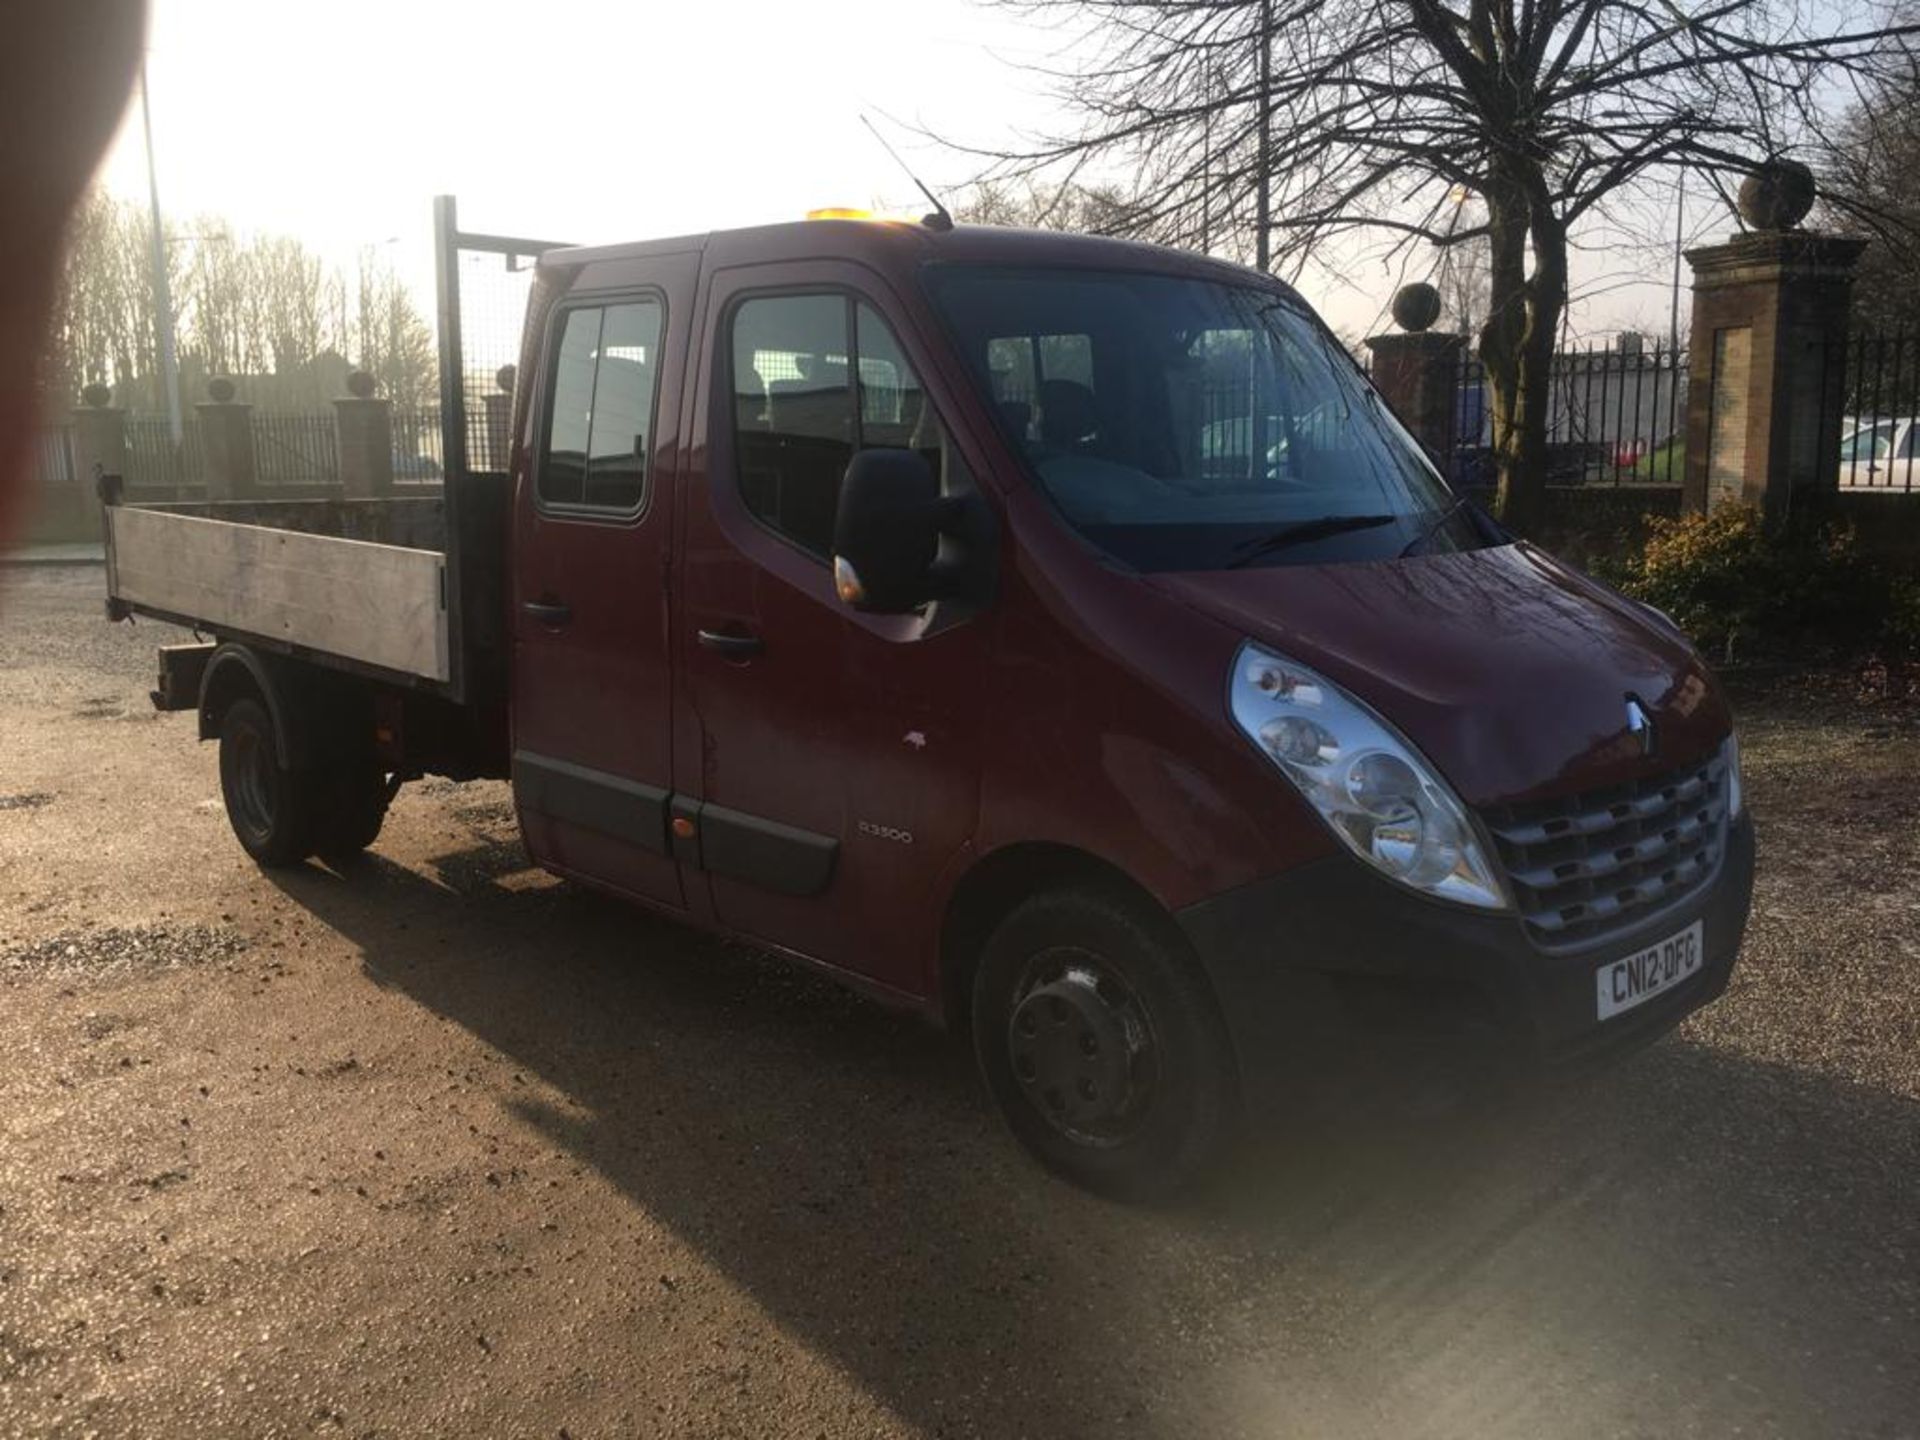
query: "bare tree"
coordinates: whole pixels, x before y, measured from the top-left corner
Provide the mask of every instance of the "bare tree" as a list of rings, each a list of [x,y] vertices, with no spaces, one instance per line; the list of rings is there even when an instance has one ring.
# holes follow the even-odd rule
[[[1761,161],[1809,147],[1823,125],[1823,86],[1878,75],[1916,29],[1861,9],[1869,0],[995,0],[1023,14],[1081,22],[1095,50],[1052,81],[1079,121],[1071,131],[987,154],[993,178],[1131,171],[1129,231],[1191,247],[1206,224],[1215,246],[1292,269],[1365,236],[1390,246],[1487,244],[1489,308],[1478,339],[1490,391],[1500,510],[1511,522],[1528,524],[1544,484],[1551,353],[1567,297],[1569,234],[1652,181],[1682,169],[1726,192]],[[1481,224],[1449,226],[1461,190],[1485,209]]]
[[[401,406],[430,404],[436,387],[433,336],[414,298],[390,268],[365,253],[350,280],[296,239],[284,236],[237,236],[220,217],[200,216],[182,232],[169,226],[170,285],[178,301],[178,350],[188,374],[238,376],[245,394],[270,396],[273,404],[317,405],[332,397],[347,356],[374,372]],[[83,385],[97,381],[113,385],[123,404],[156,409],[161,401],[148,217],[145,207],[96,193],[80,209],[69,228],[66,260],[52,333],[41,367],[41,383],[51,408],[73,403]],[[331,356],[331,367],[313,363]]]
[[[956,219],[968,223],[1036,229],[1052,229],[1099,235],[1124,234],[1135,227],[1129,203],[1119,187],[1110,185],[1086,186],[1072,181],[1048,185],[1028,176],[1009,180],[987,179],[973,185],[954,208]]]
[[[1473,338],[1490,313],[1492,284],[1489,247],[1485,232],[1485,211],[1464,192],[1456,190],[1454,198],[1458,207],[1451,227],[1478,233],[1466,241],[1441,247],[1433,279],[1442,299],[1442,318],[1448,329]]]
[[[96,193],[87,199],[69,223],[67,251],[46,357],[41,368],[43,389],[55,406],[72,404],[83,386],[95,382],[114,386],[130,401],[158,405],[157,343],[145,208]]]
[[[1920,57],[1895,53],[1886,72],[1862,87],[1828,142],[1820,164],[1826,221],[1866,231],[1876,240],[1861,259],[1855,289],[1856,314],[1873,324],[1920,325],[1920,108],[1913,97],[1920,92]],[[1898,10],[1905,19],[1920,20],[1920,0],[1905,0]]]
[[[353,294],[350,327],[347,332],[350,352],[359,366],[378,377],[397,406],[408,409],[429,404],[437,390],[437,357],[432,334],[409,293],[390,266],[380,263],[370,250],[361,253]]]

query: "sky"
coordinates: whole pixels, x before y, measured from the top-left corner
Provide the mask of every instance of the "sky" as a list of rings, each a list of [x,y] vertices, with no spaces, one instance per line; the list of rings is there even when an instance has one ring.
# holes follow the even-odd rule
[[[756,3],[731,0],[427,0],[151,0],[148,64],[157,181],[165,213],[190,232],[194,216],[218,213],[239,230],[290,233],[342,265],[371,245],[430,303],[432,196],[455,194],[463,229],[593,244],[796,218],[817,206],[854,205],[916,213],[925,207],[900,169],[859,122],[869,115],[922,178],[945,195],[965,182],[980,162],[929,142],[915,131],[986,146],[1063,124],[1034,68],[1063,63],[1078,37],[978,0],[814,0]],[[1608,246],[1576,260],[1576,282],[1598,296],[1574,312],[1583,333],[1666,320],[1669,261]],[[1301,283],[1335,328],[1357,335],[1377,330],[1401,269],[1356,252]],[[144,201],[148,182],[137,98],[102,169],[107,189]],[[1696,199],[1691,230],[1698,236],[1729,230]],[[1674,212],[1654,207],[1646,230],[1671,237]]]

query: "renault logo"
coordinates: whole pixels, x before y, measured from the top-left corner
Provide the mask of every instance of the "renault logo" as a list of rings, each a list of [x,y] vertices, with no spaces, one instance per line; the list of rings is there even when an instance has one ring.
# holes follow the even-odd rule
[[[1653,756],[1656,746],[1656,734],[1653,720],[1639,700],[1631,695],[1626,698],[1626,718],[1628,733],[1637,737],[1641,755]]]

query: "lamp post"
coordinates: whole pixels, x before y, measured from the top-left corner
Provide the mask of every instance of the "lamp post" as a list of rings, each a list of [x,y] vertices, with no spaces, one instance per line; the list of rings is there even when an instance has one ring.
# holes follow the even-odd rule
[[[1672,276],[1670,298],[1669,353],[1676,358],[1678,353],[1678,326],[1682,252],[1684,243],[1684,185],[1686,172],[1681,168],[1676,181],[1676,218],[1672,264]]]
[[[1271,37],[1272,9],[1271,0],[1262,0],[1259,15],[1260,24],[1258,73],[1260,90],[1259,105],[1257,219],[1256,250],[1257,266],[1263,273],[1269,271],[1271,254],[1270,242],[1271,86]]]
[[[146,59],[143,53],[141,68],[141,103],[150,196],[152,281],[155,304],[155,320],[170,434],[176,448],[184,441],[172,306],[166,256],[166,249],[155,166]]]

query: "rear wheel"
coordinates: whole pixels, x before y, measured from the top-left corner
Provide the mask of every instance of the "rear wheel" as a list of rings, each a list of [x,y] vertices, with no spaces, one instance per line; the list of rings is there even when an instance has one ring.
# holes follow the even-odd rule
[[[385,772],[374,760],[368,759],[335,763],[323,775],[314,849],[327,860],[348,860],[372,845],[382,828],[390,794]]]
[[[285,768],[279,761],[271,719],[261,702],[249,697],[233,701],[220,720],[219,762],[223,797],[230,824],[241,845],[257,863],[269,868],[296,865],[313,852],[313,782],[310,774]]]
[[[1211,991],[1164,921],[1123,898],[1100,891],[1072,890],[1037,896],[1017,908],[989,938],[975,977],[972,1020],[976,1054],[986,1082],[1014,1134],[1048,1167],[1090,1189],[1125,1199],[1157,1199],[1191,1183],[1218,1161],[1229,1143],[1238,1094],[1228,1043]]]

